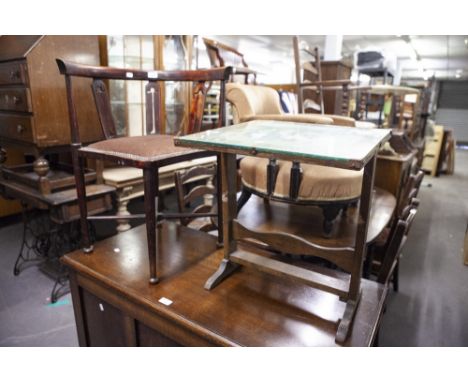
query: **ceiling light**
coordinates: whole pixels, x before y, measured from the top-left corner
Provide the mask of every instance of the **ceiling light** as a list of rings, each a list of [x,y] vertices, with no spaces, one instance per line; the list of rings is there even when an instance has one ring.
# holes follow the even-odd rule
[[[456,73],[455,76],[455,78],[460,78],[461,76],[461,74],[460,73]]]

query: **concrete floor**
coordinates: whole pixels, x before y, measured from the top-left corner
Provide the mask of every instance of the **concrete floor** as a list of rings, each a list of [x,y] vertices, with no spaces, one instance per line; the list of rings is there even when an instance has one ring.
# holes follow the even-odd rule
[[[419,195],[421,203],[404,250],[400,265],[400,291],[389,295],[387,310],[382,322],[380,341],[380,346],[468,346],[468,328],[466,324],[468,316],[468,266],[463,266],[463,243],[468,220],[468,150],[456,150],[455,174],[450,176],[443,175],[438,178],[425,177]]]
[[[425,177],[420,194],[421,204],[404,251],[400,267],[400,289],[398,293],[390,292],[387,309],[382,322],[380,337],[380,346],[468,346],[468,327],[465,323],[468,313],[468,267],[463,265],[462,256],[463,240],[468,218],[468,151],[458,150],[456,154],[456,171],[454,175],[437,178]],[[13,276],[13,266],[20,246],[22,226],[19,222],[0,229],[0,346],[77,346],[77,339],[70,294],[64,296],[55,304],[50,304],[49,296],[54,282],[35,267],[26,268],[18,277]],[[429,182],[433,187],[426,187]]]

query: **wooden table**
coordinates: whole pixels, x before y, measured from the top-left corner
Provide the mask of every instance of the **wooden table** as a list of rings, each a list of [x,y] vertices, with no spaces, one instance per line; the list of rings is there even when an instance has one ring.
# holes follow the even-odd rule
[[[365,129],[313,124],[259,120],[175,138],[175,144],[183,147],[198,148],[221,153],[222,190],[223,196],[223,231],[224,257],[218,269],[206,282],[205,288],[210,290],[214,288],[237,269],[239,265],[248,266],[290,280],[302,282],[308,285],[337,295],[344,301],[346,306],[336,334],[336,341],[343,344],[348,336],[361,295],[360,285],[363,261],[365,257],[368,225],[376,159],[380,145],[390,138],[390,129]],[[353,246],[339,247],[324,247],[295,234],[284,233],[279,231],[267,232],[254,228],[248,228],[237,219],[236,190],[236,154],[287,160],[353,170],[364,169],[356,237]],[[238,240],[252,240],[263,243],[266,247],[290,254],[317,256],[332,262],[350,274],[349,280],[327,276],[284,263],[237,247]]]
[[[246,267],[242,268],[212,291],[206,291],[203,286],[207,278],[215,271],[223,257],[222,250],[217,249],[216,238],[208,234],[183,227],[172,222],[164,222],[159,229],[160,250],[159,254],[161,277],[159,285],[149,285],[146,275],[148,264],[146,253],[145,226],[138,227],[97,243],[91,256],[78,251],[64,256],[61,260],[69,267],[72,296],[80,346],[207,346],[336,346],[335,337],[338,321],[342,317],[344,306],[335,295],[298,283],[255,271]],[[368,346],[372,344],[377,334],[387,292],[383,285],[367,280],[361,280],[362,295],[349,336],[343,346]],[[164,305],[162,297],[173,302],[169,305]]]

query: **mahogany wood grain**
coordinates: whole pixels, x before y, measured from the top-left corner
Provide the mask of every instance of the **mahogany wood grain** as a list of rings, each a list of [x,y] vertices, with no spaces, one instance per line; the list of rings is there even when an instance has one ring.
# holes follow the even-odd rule
[[[336,296],[299,283],[243,267],[212,291],[206,291],[203,287],[205,280],[214,272],[223,257],[223,250],[217,250],[216,237],[171,223],[163,222],[158,240],[160,247],[160,284],[149,287],[147,280],[148,260],[145,239],[145,227],[141,226],[97,243],[93,255],[89,256],[79,251],[64,256],[63,261],[71,270],[72,279],[73,300],[81,345],[93,345],[93,339],[88,337],[96,331],[89,325],[101,325],[97,322],[92,323],[83,310],[83,293],[90,293],[120,311],[122,315],[134,318],[137,328],[144,326],[155,333],[153,345],[161,344],[156,340],[159,334],[165,337],[164,345],[178,344],[192,346],[216,345],[231,346],[336,346],[335,337],[338,321],[342,316],[345,304]],[[367,280],[361,280],[362,296],[357,309],[350,335],[344,346],[370,346],[376,335],[387,291],[381,284]],[[171,300],[172,304],[167,306],[159,302],[162,296]],[[140,336],[139,328],[137,334],[137,344],[143,345],[145,341]],[[103,318],[92,316],[98,321]]]

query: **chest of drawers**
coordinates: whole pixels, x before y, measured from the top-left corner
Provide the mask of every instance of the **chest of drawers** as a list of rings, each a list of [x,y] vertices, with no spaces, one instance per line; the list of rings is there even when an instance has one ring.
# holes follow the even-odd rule
[[[60,58],[93,65],[99,65],[99,44],[97,36],[7,36],[0,36],[0,146],[19,146],[26,151],[39,155],[45,152],[53,152],[70,144],[70,133],[64,77],[59,74],[55,59]],[[77,112],[83,129],[80,133],[84,142],[89,142],[101,139],[100,127],[90,89],[90,81],[85,79],[74,82],[74,90],[79,98]]]

